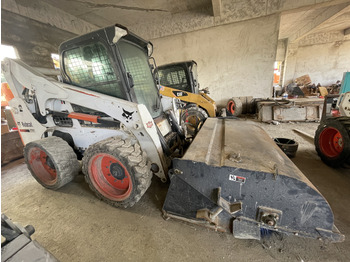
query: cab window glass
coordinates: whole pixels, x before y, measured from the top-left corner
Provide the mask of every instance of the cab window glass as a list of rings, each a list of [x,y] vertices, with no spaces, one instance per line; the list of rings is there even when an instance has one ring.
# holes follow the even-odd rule
[[[132,78],[134,83],[133,89],[138,103],[145,105],[153,118],[158,117],[161,112],[161,103],[158,95],[158,91],[149,65],[147,53],[139,47],[129,42],[122,40],[120,40],[117,45],[120,51],[125,68]]]
[[[106,49],[101,43],[93,43],[66,51],[63,55],[64,67],[66,73],[69,77],[72,84],[94,91],[119,98],[126,99],[126,95],[122,87],[121,79],[118,72],[114,70]]]
[[[164,86],[173,88],[185,91],[187,91],[191,92],[190,86],[187,80],[186,73],[183,67],[179,66],[169,68],[159,69],[159,72],[160,84]]]

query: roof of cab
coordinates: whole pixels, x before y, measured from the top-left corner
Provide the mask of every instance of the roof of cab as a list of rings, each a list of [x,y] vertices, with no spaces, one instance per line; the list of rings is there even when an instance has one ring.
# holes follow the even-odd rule
[[[143,48],[147,49],[147,45],[151,42],[145,40],[131,32],[125,27],[121,25],[117,24],[103,28],[97,30],[86,34],[75,37],[64,42],[60,44],[59,48],[59,52],[60,54],[66,50],[71,49],[75,47],[80,46],[82,42],[87,42],[96,37],[103,39],[109,43],[109,44],[113,44],[113,39],[115,35],[115,27],[118,27],[125,30],[128,34],[122,37],[122,38],[132,42],[142,47]]]

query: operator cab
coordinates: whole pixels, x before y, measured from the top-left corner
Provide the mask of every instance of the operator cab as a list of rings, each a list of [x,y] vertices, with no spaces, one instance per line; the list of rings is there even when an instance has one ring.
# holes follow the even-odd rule
[[[158,133],[164,152],[168,155],[172,154],[180,142],[178,135],[180,128],[175,119],[171,114],[163,110],[159,93],[153,73],[153,67],[149,62],[153,49],[152,43],[146,41],[130,32],[124,27],[119,25],[115,25],[95,31],[85,35],[80,36],[62,43],[59,48],[61,68],[61,74],[64,82],[82,88],[139,104],[145,105],[156,124]],[[89,112],[89,110],[85,108],[80,108],[79,111]],[[101,112],[90,112],[90,114],[97,114]],[[172,121],[168,119],[172,117]]]
[[[190,61],[180,62],[159,66],[157,70],[159,77],[161,85],[172,88],[196,94],[200,93],[199,92],[199,87],[197,71],[197,63],[192,60]]]
[[[153,118],[159,117],[163,111],[159,95],[149,62],[149,51],[153,48],[150,42],[146,41],[131,33],[124,27],[117,25],[101,29],[82,36],[76,37],[61,44],[59,48],[62,78],[65,83],[73,85],[93,91],[118,98],[145,105]]]

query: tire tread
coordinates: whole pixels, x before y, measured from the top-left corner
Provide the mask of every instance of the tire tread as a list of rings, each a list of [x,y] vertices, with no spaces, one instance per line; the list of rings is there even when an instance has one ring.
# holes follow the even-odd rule
[[[73,180],[75,176],[79,173],[80,169],[80,165],[78,161],[75,153],[71,147],[69,146],[67,142],[60,138],[55,136],[51,136],[43,139],[34,141],[27,144],[24,149],[25,162],[33,177],[44,187],[49,189],[56,190],[60,188],[68,183]],[[54,162],[57,174],[57,182],[53,185],[47,185],[39,179],[31,168],[28,160],[28,156],[29,150],[33,147],[38,147],[44,151],[51,159]]]
[[[118,137],[112,137],[92,145],[86,150],[83,159],[83,171],[86,181],[91,189],[99,199],[113,206],[127,208],[132,206],[139,201],[151,184],[152,174],[150,167],[150,163],[147,159],[147,154],[141,151],[140,145],[138,143],[132,144],[131,139],[124,140]],[[98,153],[106,153],[112,155],[120,160],[124,164],[128,170],[130,175],[134,177],[135,184],[133,185],[134,191],[128,198],[122,201],[115,201],[107,198],[100,193],[93,185],[89,176],[88,168],[90,159]]]

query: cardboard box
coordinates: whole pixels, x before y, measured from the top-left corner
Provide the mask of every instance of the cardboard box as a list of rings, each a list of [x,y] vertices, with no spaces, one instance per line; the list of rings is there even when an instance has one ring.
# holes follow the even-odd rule
[[[9,128],[7,124],[2,124],[1,127],[1,134],[9,133]]]

